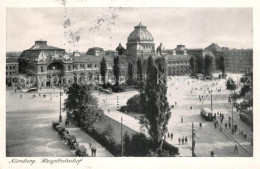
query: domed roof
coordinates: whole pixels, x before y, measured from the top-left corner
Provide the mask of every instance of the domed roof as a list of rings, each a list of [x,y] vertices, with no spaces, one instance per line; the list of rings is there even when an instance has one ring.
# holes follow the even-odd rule
[[[134,27],[136,29],[132,32],[131,32],[128,38],[128,42],[144,41],[152,41],[154,40],[151,34],[146,28],[146,26],[145,26],[140,23],[140,24]]]

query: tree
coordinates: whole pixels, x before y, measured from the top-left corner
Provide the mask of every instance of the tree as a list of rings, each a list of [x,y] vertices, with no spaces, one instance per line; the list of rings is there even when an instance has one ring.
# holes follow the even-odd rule
[[[105,75],[106,77],[107,68],[106,59],[103,57],[100,63],[100,73],[103,79],[103,86],[105,86],[106,82],[105,83],[106,78]]]
[[[227,81],[226,86],[228,90],[235,90],[236,89],[236,85],[233,79],[231,78],[230,77]]]
[[[221,55],[219,63],[219,67],[222,72],[222,75],[226,74],[225,73],[225,63],[223,55],[222,57]]]
[[[190,65],[192,70],[192,74],[196,73],[194,72],[194,68],[195,64],[194,59],[192,56],[190,59]]]
[[[212,62],[212,60],[210,56],[208,55],[206,55],[204,61],[204,74],[205,76],[209,76],[210,74],[210,70]]]
[[[78,106],[80,98],[79,99],[80,91],[80,87],[77,83],[73,83],[68,89],[68,91],[66,93],[68,96],[66,100],[65,98],[63,111],[66,111],[68,117],[75,112],[79,111],[78,108]]]
[[[115,59],[114,60],[113,71],[116,81],[115,86],[119,86],[119,81],[121,71],[120,73],[121,70],[119,69],[121,69],[120,66],[120,61],[118,56],[113,58]]]
[[[124,150],[124,155],[126,156],[130,156],[131,154],[131,149],[132,151],[131,144],[131,139],[129,133],[126,131],[123,137],[123,138],[124,147],[123,145]]]
[[[91,94],[91,90],[90,85],[83,84],[79,85],[75,83],[70,87],[69,88],[67,94],[68,94],[68,98],[64,101],[64,110],[66,110],[69,115],[73,114],[74,115],[74,119],[78,125],[79,125],[86,129],[91,129],[96,121],[101,120],[101,119],[103,115],[103,110],[98,107],[98,103],[96,98]]]
[[[151,56],[150,56],[148,60],[147,75],[148,76],[146,82],[144,94],[145,99],[143,100],[145,101],[142,105],[142,107],[146,107],[143,109],[145,116],[140,122],[142,125],[146,127],[151,137],[153,145],[152,147],[156,150],[161,150],[163,143],[163,137],[166,133],[168,131],[167,127],[171,114],[169,104],[166,97],[167,91],[165,71],[165,66],[166,65],[161,62],[157,62],[157,64],[155,64]]]
[[[140,90],[140,94],[142,92],[143,88],[143,69],[142,60],[141,62],[140,58],[138,58],[137,63],[137,79],[139,83],[138,89],[139,87]]]
[[[133,81],[133,77],[134,71],[133,64],[134,63],[130,62],[128,64],[128,78],[130,79],[128,79],[131,84]]]
[[[245,96],[247,92],[251,91],[251,89],[250,85],[245,85],[241,88],[240,95],[242,97],[244,97]]]

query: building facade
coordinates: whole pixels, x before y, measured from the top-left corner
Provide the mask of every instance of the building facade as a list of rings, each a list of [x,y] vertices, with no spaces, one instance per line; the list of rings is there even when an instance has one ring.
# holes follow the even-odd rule
[[[233,72],[241,73],[245,73],[249,72],[253,70],[253,49],[231,49],[225,48],[223,51],[225,61],[225,65],[226,71]]]
[[[9,86],[13,85],[12,84],[12,82],[16,82],[16,78],[13,77],[18,76],[19,72],[19,68],[18,59],[17,57],[6,57],[6,84]]]
[[[106,51],[99,47],[89,48],[87,52],[83,53],[76,51],[69,55],[64,49],[47,45],[47,41],[41,40],[35,41],[35,44],[29,49],[22,52],[18,61],[19,63],[19,73],[29,76],[35,77],[36,81],[34,86],[38,87],[45,87],[50,86],[53,84],[62,84],[69,85],[75,78],[80,79],[94,80],[94,82],[101,83],[100,66],[101,59],[104,57],[107,63],[107,73],[106,78],[109,80],[113,75],[113,58],[119,55],[121,63],[121,76],[127,78],[127,68],[128,62],[132,62],[136,66],[137,59],[146,60],[150,55],[154,58],[163,58],[166,62],[168,75],[181,75],[195,73],[204,73],[203,61],[207,55],[211,58],[212,63],[211,64],[210,72],[215,72],[218,68],[218,61],[221,56],[225,57],[226,71],[239,71],[252,70],[253,64],[252,55],[253,57],[253,49],[243,50],[232,50],[220,48],[217,44],[213,43],[204,49],[202,48],[190,49],[181,44],[173,49],[167,49],[162,43],[155,49],[155,45],[153,35],[146,29],[148,28],[140,23],[139,25],[135,26],[133,31],[128,36],[126,45],[126,49],[119,43],[118,47],[113,51]],[[191,70],[190,61],[193,57],[194,65],[193,71]],[[8,73],[15,72],[7,66],[8,70],[7,75],[12,75]],[[18,66],[14,68],[18,71]],[[29,86],[33,86],[29,81]],[[16,71],[15,74],[19,74]]]
[[[126,54],[129,60],[136,61],[137,61],[138,58],[147,59],[150,55],[154,55],[155,53],[155,46],[154,39],[152,35],[147,29],[147,27],[143,25],[140,22],[140,24],[134,27],[134,31],[130,33],[127,40],[126,49]]]
[[[113,77],[113,58],[118,55],[114,53],[107,54],[102,48],[97,47],[91,48],[85,53],[81,53],[77,51],[70,55],[63,49],[47,45],[47,41],[39,40],[35,41],[35,45],[30,48],[30,49],[23,51],[19,59],[20,73],[25,74],[27,81],[26,87],[38,87],[38,88],[51,86],[55,85],[64,84],[65,86],[71,84],[77,77],[77,80],[84,81],[101,83],[100,68],[100,63],[103,56],[106,60],[107,64],[107,78]],[[126,63],[122,60],[121,69],[122,67],[121,76],[126,74],[125,70],[126,68],[123,63]],[[28,82],[28,77],[32,77],[35,79]],[[125,59],[123,55],[121,59]]]

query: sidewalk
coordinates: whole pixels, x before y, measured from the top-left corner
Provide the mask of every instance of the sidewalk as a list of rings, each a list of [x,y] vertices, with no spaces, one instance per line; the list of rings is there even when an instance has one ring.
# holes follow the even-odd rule
[[[65,120],[63,120],[62,125],[64,127],[68,130],[70,135],[74,135],[76,138],[79,145],[83,145],[87,148],[87,152],[90,157],[91,155],[91,151],[89,145],[90,141],[91,142],[93,143],[91,144],[97,148],[97,157],[113,157],[113,155],[100,144],[86,133],[83,131],[78,127],[71,123],[66,127],[65,126]]]

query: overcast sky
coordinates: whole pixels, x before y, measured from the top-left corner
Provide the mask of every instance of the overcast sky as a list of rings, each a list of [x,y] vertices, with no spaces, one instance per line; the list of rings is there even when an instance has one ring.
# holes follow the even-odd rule
[[[184,44],[188,48],[204,48],[214,42],[222,47],[239,48],[253,48],[253,17],[251,8],[27,8],[7,8],[7,51],[21,51],[29,48],[33,45],[35,40],[42,39],[47,40],[49,45],[64,48],[68,51],[78,50],[84,52],[91,47],[100,47],[114,50],[118,45],[120,41],[125,48],[129,35],[140,22],[147,27],[147,29],[154,37],[156,48],[161,41],[167,49],[171,49],[175,48],[177,44]]]

